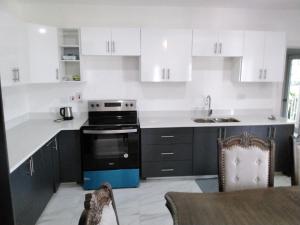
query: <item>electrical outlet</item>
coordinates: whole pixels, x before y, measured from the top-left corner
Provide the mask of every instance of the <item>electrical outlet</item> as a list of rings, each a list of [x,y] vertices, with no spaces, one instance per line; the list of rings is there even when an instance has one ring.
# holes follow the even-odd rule
[[[81,101],[82,99],[82,97],[81,92],[77,92],[76,91],[75,96],[76,101]]]

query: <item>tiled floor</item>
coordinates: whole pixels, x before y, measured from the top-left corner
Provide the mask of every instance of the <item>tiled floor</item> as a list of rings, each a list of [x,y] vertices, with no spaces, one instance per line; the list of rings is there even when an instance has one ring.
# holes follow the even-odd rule
[[[139,188],[131,189],[115,189],[114,192],[120,223],[120,225],[172,225],[172,219],[165,205],[164,194],[169,191],[196,192],[201,192],[195,181],[195,178],[168,178],[166,179],[150,179],[146,181],[142,181]],[[59,190],[52,198],[37,224],[38,225],[77,225],[81,213],[83,209],[84,195],[86,193],[79,185],[72,183],[61,184]],[[290,185],[290,178],[283,176],[275,176],[275,186],[286,186]]]

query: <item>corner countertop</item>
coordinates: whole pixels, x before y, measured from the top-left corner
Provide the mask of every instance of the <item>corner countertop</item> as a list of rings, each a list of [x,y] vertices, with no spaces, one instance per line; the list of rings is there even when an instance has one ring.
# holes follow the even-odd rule
[[[197,123],[193,121],[193,118],[197,118],[202,117],[195,115],[191,112],[146,112],[139,115],[140,128],[165,128],[188,127],[213,127],[236,126],[247,126],[270,125],[281,125],[294,124],[294,122],[284,118],[278,117],[274,120],[268,119],[268,114],[256,114],[240,115],[236,114],[232,115],[228,114],[218,114],[210,116],[213,118],[226,118],[233,117],[241,122],[226,122],[220,123],[222,122],[214,123]]]
[[[87,119],[87,115],[79,115],[74,117],[74,119],[69,121],[54,122],[54,120],[49,118],[40,119],[30,119],[12,128],[6,130],[7,145],[9,162],[10,172],[11,173],[30,157],[44,145],[52,138],[62,130],[79,130],[84,123]]]

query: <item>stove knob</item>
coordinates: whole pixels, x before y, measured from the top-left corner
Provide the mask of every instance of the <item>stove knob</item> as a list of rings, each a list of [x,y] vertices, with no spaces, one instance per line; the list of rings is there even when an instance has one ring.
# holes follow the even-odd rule
[[[133,107],[133,104],[131,102],[130,106]]]
[[[96,107],[99,107],[99,104],[96,104]]]
[[[94,104],[91,104],[92,109],[94,106]]]
[[[130,156],[126,153],[122,156],[124,156],[124,158],[128,158]]]
[[[125,106],[128,107],[128,104],[126,102]]]

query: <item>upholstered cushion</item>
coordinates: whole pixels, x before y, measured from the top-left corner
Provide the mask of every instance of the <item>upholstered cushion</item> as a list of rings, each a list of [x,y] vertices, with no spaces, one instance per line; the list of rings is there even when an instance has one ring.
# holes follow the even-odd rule
[[[114,209],[112,205],[112,202],[110,202],[109,205],[105,205],[102,210],[102,215],[101,220],[99,224],[100,225],[118,225],[116,218],[115,210]]]
[[[299,143],[295,143],[296,147],[294,147],[294,157],[295,163],[294,161],[295,167],[295,181],[297,185],[299,185],[300,177],[300,145]]]
[[[224,173],[222,178],[222,182],[224,182],[224,191],[230,191],[248,189],[257,188],[268,187],[269,169],[270,158],[269,151],[265,149],[261,149],[256,146],[243,147],[236,145],[222,149],[223,158],[224,162],[223,163],[224,167],[223,169]]]

